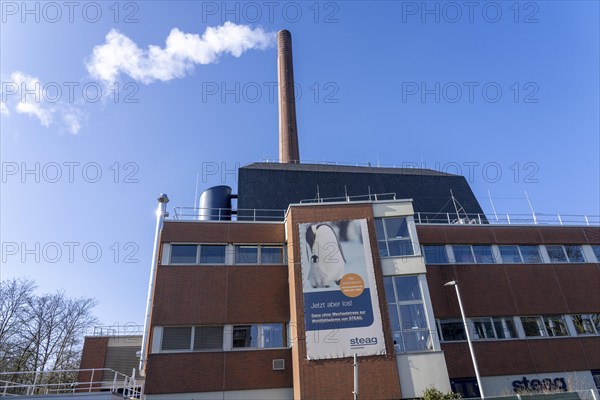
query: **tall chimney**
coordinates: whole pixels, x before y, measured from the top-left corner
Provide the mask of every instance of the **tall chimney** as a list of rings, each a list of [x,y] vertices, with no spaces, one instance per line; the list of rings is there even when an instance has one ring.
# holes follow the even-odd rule
[[[278,81],[279,107],[279,155],[280,163],[300,163],[297,129],[295,99],[292,53],[291,33],[287,30],[282,30],[278,32]]]

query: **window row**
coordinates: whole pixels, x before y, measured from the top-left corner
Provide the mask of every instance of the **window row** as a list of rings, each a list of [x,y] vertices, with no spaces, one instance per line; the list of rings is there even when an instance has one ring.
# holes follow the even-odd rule
[[[573,314],[571,315],[553,315],[510,317],[494,317],[468,318],[467,323],[473,340],[519,339],[539,337],[558,337],[592,335],[600,335],[600,314]],[[441,341],[461,341],[466,340],[466,334],[462,320],[454,319],[437,320],[438,332]]]
[[[557,263],[571,263],[600,262],[600,245],[592,245],[588,247],[592,250],[586,254],[582,245],[463,245],[426,245],[422,247],[426,264],[471,263],[494,264],[494,263],[513,264]]]
[[[170,244],[170,251],[169,264],[189,264],[189,265],[202,264],[284,264],[284,247],[280,245],[236,245],[214,244]]]
[[[285,324],[277,323],[273,324],[260,324],[184,326],[163,327],[160,348],[161,352],[213,351],[223,351],[243,349],[257,349],[280,348],[286,347],[285,332]]]

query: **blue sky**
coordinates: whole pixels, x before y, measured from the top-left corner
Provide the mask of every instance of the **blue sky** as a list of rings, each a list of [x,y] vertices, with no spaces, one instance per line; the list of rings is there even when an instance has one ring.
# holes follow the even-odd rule
[[[471,9],[462,2],[227,2],[157,1],[48,3],[2,2],[0,75],[2,80],[1,148],[2,172],[1,208],[2,278],[25,277],[35,279],[41,291],[65,290],[69,296],[90,296],[98,299],[97,315],[105,324],[143,322],[157,195],[164,191],[172,199],[168,206],[193,206],[198,175],[200,189],[223,183],[236,187],[235,168],[250,162],[277,158],[277,101],[272,92],[277,78],[276,51],[271,39],[280,28],[293,32],[295,79],[301,92],[297,105],[301,160],[382,165],[413,165],[466,175],[486,212],[491,211],[488,190],[498,212],[527,213],[526,190],[537,213],[600,214],[599,37],[599,5],[596,1],[478,2]],[[223,48],[207,54],[202,36],[208,27],[221,27],[229,21],[232,27],[244,26],[248,48],[234,57],[236,32],[221,37]],[[110,31],[136,52],[111,53],[116,47],[105,47]],[[174,52],[161,51],[174,27],[190,40],[173,40]],[[111,60],[94,58],[94,48],[108,50]],[[37,81],[41,91],[24,95],[15,88],[34,89]],[[159,58],[147,58],[148,46],[155,46]],[[97,74],[108,63],[114,67],[113,74]]]

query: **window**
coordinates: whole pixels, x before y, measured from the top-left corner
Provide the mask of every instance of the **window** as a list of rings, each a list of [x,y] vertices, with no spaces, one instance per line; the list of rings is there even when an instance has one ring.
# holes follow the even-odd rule
[[[577,333],[579,335],[600,334],[600,314],[576,314],[571,316],[574,325]]]
[[[191,337],[192,331],[192,327],[164,327],[163,330],[162,343],[161,350],[190,350]]]
[[[564,246],[569,262],[574,263],[581,262],[585,262],[585,259],[583,255],[582,247],[578,245],[566,245],[568,246]]]
[[[201,245],[200,260],[200,264],[225,264],[225,255],[226,245]]]
[[[235,245],[235,264],[258,264],[258,246],[254,245],[255,246],[247,245]]]
[[[170,264],[196,264],[198,247],[197,245],[172,244],[171,249]]]
[[[213,245],[205,244],[207,245],[187,244],[171,244],[171,251],[170,264],[225,264],[225,253],[226,245]]]
[[[459,394],[463,398],[477,398],[481,397],[477,383],[476,378],[465,378],[461,379],[451,379],[451,386],[452,392]]]
[[[403,218],[375,218],[376,234],[381,258],[382,257],[390,257],[411,255],[415,254],[409,230],[407,218],[401,217]]]
[[[273,348],[284,347],[284,324],[256,324],[252,325],[233,325],[233,340],[232,347],[237,349],[242,348]]]
[[[384,283],[385,291],[392,330],[392,337],[396,351],[401,352],[432,350],[433,346],[432,340],[426,318],[418,276],[397,276],[395,277],[384,277]]]
[[[194,343],[193,350],[223,350],[223,326],[196,326],[194,330]]]
[[[515,324],[513,318],[507,317],[498,317],[492,319],[497,337],[499,339],[517,338],[518,336]]]
[[[489,318],[484,318],[480,319],[472,319],[473,325],[473,340],[495,339],[496,337],[491,319]]]
[[[456,263],[474,263],[474,258],[471,250],[471,246],[467,245],[453,245],[452,247],[454,254],[454,258]]]
[[[535,337],[546,336],[543,323],[540,317],[520,317],[521,321],[524,331],[526,337]]]
[[[595,255],[597,263],[598,262],[600,262],[600,245],[591,245],[592,250]]]
[[[423,247],[423,250],[426,264],[448,264],[449,262],[445,246],[441,245],[429,245]]]
[[[248,245],[235,245],[235,264],[283,264],[283,246],[270,246]]]
[[[237,325],[233,327],[233,348],[254,348],[258,346],[258,325]]]
[[[283,246],[261,246],[261,263],[266,264],[283,264]]]
[[[527,264],[534,263],[541,263],[542,261],[539,251],[538,245],[526,245],[524,246],[519,246],[519,249],[522,256],[523,262]]]
[[[546,246],[546,249],[548,253],[551,262],[558,262],[562,263],[567,261],[566,255],[563,249],[563,246]]]
[[[600,370],[591,370],[591,373],[597,389],[600,390]]]
[[[489,264],[496,263],[496,260],[494,256],[492,251],[492,247],[488,245],[475,245],[477,246],[472,246],[475,257],[476,262],[479,263]]]
[[[498,246],[503,263],[522,263],[521,256],[519,252],[518,246],[512,245],[507,246]]]
[[[569,335],[563,316],[545,316],[543,317],[546,330],[548,336],[569,336]]]
[[[447,341],[461,341],[466,340],[466,333],[464,329],[464,325],[462,321],[454,320],[443,320],[439,322],[442,340]]]
[[[219,351],[223,350],[223,336],[224,326],[188,326],[184,327],[163,327],[161,350],[166,351],[175,351],[208,350]]]

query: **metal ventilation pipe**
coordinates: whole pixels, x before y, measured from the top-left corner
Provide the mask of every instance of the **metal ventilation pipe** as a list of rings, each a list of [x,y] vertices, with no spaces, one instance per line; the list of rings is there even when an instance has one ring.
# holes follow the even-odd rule
[[[279,110],[279,155],[280,163],[299,163],[300,159],[299,152],[296,116],[295,98],[293,68],[291,33],[287,30],[282,30],[277,33],[278,43],[278,88]]]
[[[156,225],[153,250],[152,261],[150,272],[147,301],[146,312],[142,342],[140,354],[139,370],[142,377],[145,377],[147,357],[147,354],[149,347],[148,343],[150,334],[150,327],[152,310],[153,306],[156,271],[158,267],[158,260],[160,248],[160,239],[165,217],[168,216],[166,209],[169,199],[167,195],[163,193],[157,198],[158,206],[156,212]]]

